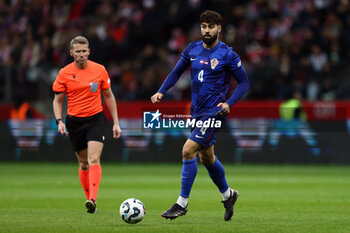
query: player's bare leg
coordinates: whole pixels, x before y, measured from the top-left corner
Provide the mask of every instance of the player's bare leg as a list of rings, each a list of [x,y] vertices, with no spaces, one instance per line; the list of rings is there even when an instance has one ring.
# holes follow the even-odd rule
[[[215,160],[214,149],[214,145],[211,145],[211,146],[203,148],[198,152],[200,161],[203,165],[207,167],[213,164],[214,164]]]
[[[226,181],[225,175],[225,171],[222,165],[214,153],[214,145],[201,149],[199,153],[199,157],[202,164],[205,165],[211,178],[218,188],[223,198],[223,204],[225,209],[224,220],[227,221],[231,219],[234,213],[234,205],[237,200],[238,196],[238,192],[230,188],[229,187]]]
[[[183,166],[181,176],[181,192],[179,197],[176,203],[170,208],[164,212],[163,212],[161,216],[167,219],[174,219],[178,217],[186,214],[188,209],[188,199],[197,171],[197,161],[196,156],[201,147],[199,144],[189,139],[188,139],[183,147],[182,156],[183,154]]]

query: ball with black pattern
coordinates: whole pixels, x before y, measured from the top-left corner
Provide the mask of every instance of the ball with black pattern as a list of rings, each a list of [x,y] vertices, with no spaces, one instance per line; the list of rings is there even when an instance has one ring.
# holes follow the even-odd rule
[[[144,217],[146,212],[144,204],[139,200],[135,198],[129,198],[122,203],[120,207],[120,217],[127,223],[131,224],[135,224],[141,221]]]

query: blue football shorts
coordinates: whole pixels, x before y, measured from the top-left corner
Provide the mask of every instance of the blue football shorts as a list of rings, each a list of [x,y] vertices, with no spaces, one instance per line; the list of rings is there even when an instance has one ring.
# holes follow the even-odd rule
[[[216,134],[218,131],[223,125],[226,119],[226,116],[218,115],[216,116],[204,116],[195,118],[196,122],[195,127],[192,127],[191,132],[192,132],[188,139],[190,139],[203,147],[208,147],[212,145],[212,144],[216,142]],[[202,122],[202,124],[197,124],[198,120]],[[219,128],[219,122],[221,122]]]

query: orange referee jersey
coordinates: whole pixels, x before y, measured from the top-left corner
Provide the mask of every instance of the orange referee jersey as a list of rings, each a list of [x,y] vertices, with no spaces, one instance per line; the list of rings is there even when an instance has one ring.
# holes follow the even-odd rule
[[[107,90],[110,86],[110,80],[107,72],[104,66],[89,60],[86,69],[80,69],[76,67],[74,61],[61,69],[53,85],[53,91],[55,92],[66,93],[68,105],[67,110],[68,115],[79,117],[88,117],[103,111],[101,96],[101,90]]]

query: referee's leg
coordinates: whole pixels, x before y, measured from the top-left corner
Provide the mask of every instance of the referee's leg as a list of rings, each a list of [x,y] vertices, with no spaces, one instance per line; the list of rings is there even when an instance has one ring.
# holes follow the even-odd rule
[[[90,193],[89,200],[93,199],[96,203],[98,190],[102,174],[101,166],[100,163],[100,159],[104,144],[102,142],[94,141],[88,141],[87,156],[90,169],[89,175],[90,179]]]
[[[78,160],[79,166],[79,178],[85,194],[86,195],[86,199],[88,200],[90,196],[89,173],[89,167],[87,155],[87,148],[84,149],[76,152],[75,153],[76,155]]]

